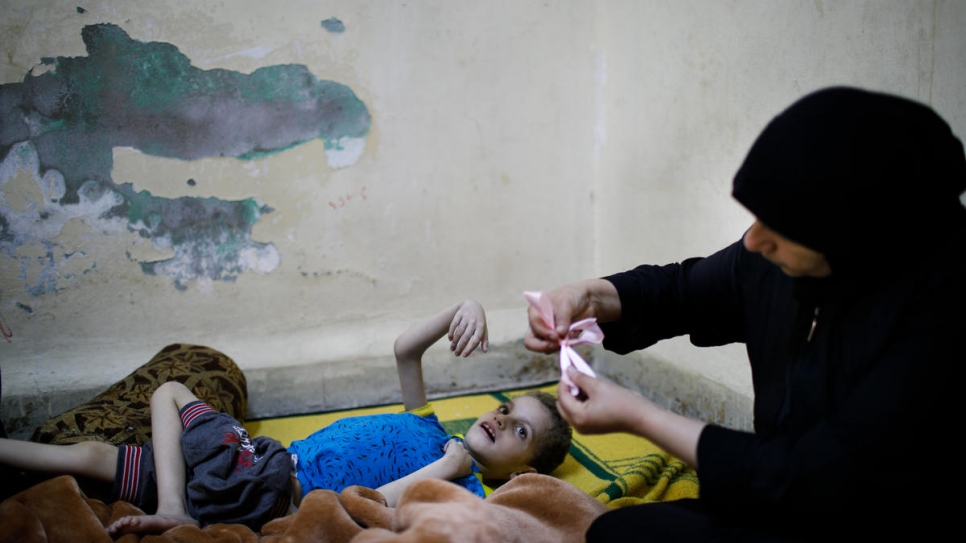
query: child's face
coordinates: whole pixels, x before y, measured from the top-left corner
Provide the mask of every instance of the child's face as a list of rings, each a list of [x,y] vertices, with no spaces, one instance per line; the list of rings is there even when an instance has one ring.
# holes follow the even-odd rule
[[[521,396],[509,401],[482,416],[470,427],[465,436],[465,445],[485,478],[508,479],[517,474],[536,471],[528,465],[535,453],[537,446],[537,437],[548,428],[550,415],[540,401],[533,397]]]

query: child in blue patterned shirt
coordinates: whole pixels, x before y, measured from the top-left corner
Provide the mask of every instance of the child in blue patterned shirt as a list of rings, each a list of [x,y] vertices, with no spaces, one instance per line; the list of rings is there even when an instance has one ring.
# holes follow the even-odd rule
[[[152,396],[152,442],[140,447],[91,442],[65,446],[0,439],[0,462],[23,469],[74,474],[114,482],[113,498],[128,501],[155,514],[124,517],[107,528],[113,534],[159,532],[181,524],[243,523],[256,531],[267,521],[282,515],[300,503],[302,496],[315,489],[339,490],[357,484],[378,490],[392,507],[410,484],[426,478],[448,479],[484,497],[483,481],[501,482],[527,472],[551,473],[563,460],[569,449],[572,431],[556,410],[555,397],[541,392],[529,392],[504,403],[477,419],[464,436],[448,436],[428,403],[422,373],[422,354],[445,334],[455,355],[465,357],[478,348],[488,351],[488,336],[484,309],[475,300],[463,300],[406,331],[396,339],[394,350],[405,412],[344,418],[285,448],[276,440],[263,436],[251,438],[240,423],[228,415],[216,412],[179,382],[164,383]]]

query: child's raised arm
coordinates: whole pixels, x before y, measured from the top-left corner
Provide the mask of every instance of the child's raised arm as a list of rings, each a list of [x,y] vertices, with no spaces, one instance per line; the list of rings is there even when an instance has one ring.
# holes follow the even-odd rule
[[[450,341],[450,350],[457,356],[466,357],[479,346],[484,353],[488,350],[488,335],[484,310],[478,302],[467,299],[448,308],[412,327],[398,337],[394,345],[394,350],[405,410],[411,410],[421,407],[427,403],[421,363],[422,356],[427,349],[445,334]]]

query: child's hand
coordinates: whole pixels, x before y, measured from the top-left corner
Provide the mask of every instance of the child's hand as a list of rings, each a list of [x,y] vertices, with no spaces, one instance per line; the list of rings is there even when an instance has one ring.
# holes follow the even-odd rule
[[[451,467],[453,475],[448,478],[452,479],[472,474],[473,460],[462,441],[455,439],[450,439],[444,446],[445,454],[441,461],[446,463]]]
[[[479,345],[484,353],[488,351],[488,334],[484,309],[479,303],[473,300],[464,300],[460,305],[449,326],[448,337],[451,343],[450,348],[455,355],[466,357]]]

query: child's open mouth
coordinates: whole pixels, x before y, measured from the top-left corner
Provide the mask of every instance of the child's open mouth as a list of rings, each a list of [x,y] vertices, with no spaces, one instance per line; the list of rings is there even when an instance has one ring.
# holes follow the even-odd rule
[[[484,432],[487,436],[491,442],[495,442],[495,436],[493,428],[488,423],[484,422],[480,424],[480,427]]]

